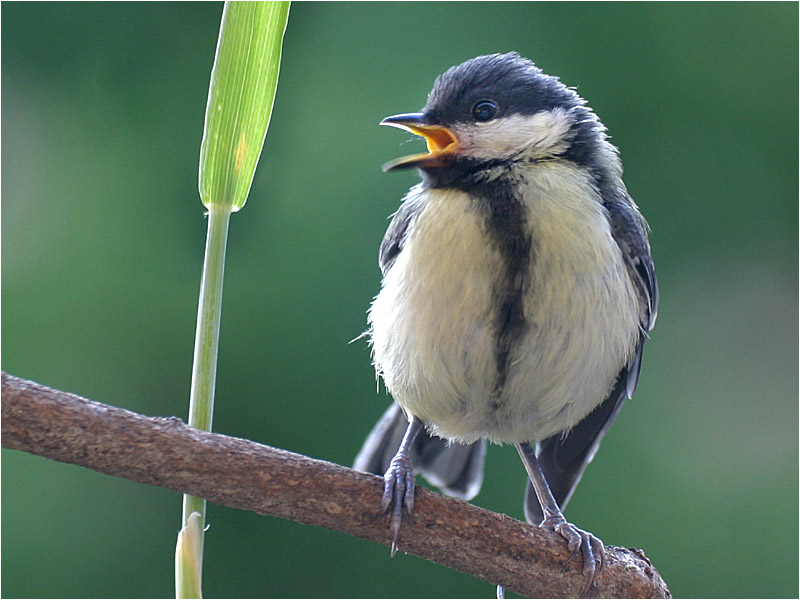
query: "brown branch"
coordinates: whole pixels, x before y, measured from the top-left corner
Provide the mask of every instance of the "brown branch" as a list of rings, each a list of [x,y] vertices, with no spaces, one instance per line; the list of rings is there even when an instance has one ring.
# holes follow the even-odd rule
[[[378,517],[382,482],[378,477],[242,439],[205,432],[187,426],[178,418],[152,418],[78,397],[2,373],[2,445],[142,483],[159,486],[205,498],[214,503],[319,526],[387,545],[391,543],[387,519]],[[576,597],[583,583],[579,559],[564,567],[568,556],[566,545],[558,536],[515,520],[418,487],[413,524],[404,523],[399,545],[401,550],[505,587],[527,597]],[[665,583],[641,551],[607,547],[606,565],[589,594],[593,597],[626,598],[671,598]]]

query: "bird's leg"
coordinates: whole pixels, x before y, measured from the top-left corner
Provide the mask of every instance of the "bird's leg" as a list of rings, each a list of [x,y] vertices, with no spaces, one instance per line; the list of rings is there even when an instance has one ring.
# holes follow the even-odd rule
[[[583,571],[585,579],[585,584],[580,596],[584,597],[592,585],[595,577],[603,569],[604,555],[604,546],[601,540],[590,533],[582,530],[567,522],[554,497],[545,478],[543,471],[533,449],[529,443],[520,443],[515,445],[521,457],[543,511],[544,518],[540,526],[561,535],[568,543],[571,554],[568,561],[573,559],[580,551],[583,557]]]
[[[423,424],[419,418],[412,416],[401,443],[384,476],[384,490],[381,502],[382,509],[384,514],[391,508],[391,530],[393,534],[391,550],[391,556],[394,556],[397,550],[397,542],[402,521],[404,506],[411,520],[414,501],[414,490],[415,486],[414,467],[410,457],[411,447]]]

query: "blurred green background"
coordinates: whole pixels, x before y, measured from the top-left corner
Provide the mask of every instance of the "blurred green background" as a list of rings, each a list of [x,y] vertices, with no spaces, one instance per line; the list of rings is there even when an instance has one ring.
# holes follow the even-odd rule
[[[375,254],[390,215],[416,174],[381,174],[381,163],[423,146],[376,124],[383,116],[420,109],[436,74],[481,52],[517,50],[580,91],[604,121],[622,152],[628,188],[653,226],[652,242],[662,293],[659,320],[647,348],[638,394],[624,409],[569,506],[567,517],[611,544],[644,549],[678,597],[798,597],[798,237],[798,7],[796,3],[566,3],[296,3],[291,9],[275,112],[248,203],[231,221],[214,430],[348,465],[390,399],[376,387],[365,341],[347,344],[365,329],[365,312],[380,283]],[[186,417],[197,297],[205,228],[196,179],[206,97],[222,6],[218,3],[2,3],[2,368],[12,374],[145,414]],[[2,595],[6,597],[171,597],[173,553],[180,517],[180,495],[17,452],[2,450]],[[492,597],[492,586],[447,569],[345,535],[211,505],[206,543],[205,592],[208,597]],[[512,447],[492,447],[480,505],[521,518],[525,474]]]

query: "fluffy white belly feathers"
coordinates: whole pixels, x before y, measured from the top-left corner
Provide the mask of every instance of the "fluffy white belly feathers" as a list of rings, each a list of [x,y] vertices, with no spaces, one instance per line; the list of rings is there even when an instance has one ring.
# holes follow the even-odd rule
[[[581,171],[554,162],[531,165],[523,184],[525,225],[530,239],[530,266],[521,282],[522,329],[510,348],[503,384],[497,388],[498,366],[494,350],[498,334],[499,286],[507,262],[489,238],[486,217],[473,196],[457,190],[412,188],[406,200],[422,203],[401,253],[384,277],[381,290],[369,311],[374,362],[394,400],[407,412],[418,417],[439,437],[470,443],[484,437],[494,442],[513,443],[543,439],[571,427],[607,398],[618,374],[634,354],[639,338],[640,304],[596,192]]]

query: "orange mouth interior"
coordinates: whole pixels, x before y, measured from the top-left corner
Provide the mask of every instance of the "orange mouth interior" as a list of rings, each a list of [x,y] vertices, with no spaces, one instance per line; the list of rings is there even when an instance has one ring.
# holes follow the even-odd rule
[[[457,143],[457,139],[447,128],[436,126],[431,126],[419,127],[409,126],[408,131],[425,138],[428,150],[432,154],[440,153],[446,150],[451,146]]]
[[[426,139],[428,153],[417,154],[403,157],[390,161],[383,165],[383,170],[387,171],[397,168],[424,167],[432,168],[444,166],[446,160],[446,156],[455,152],[458,146],[458,139],[448,128],[438,125],[425,125],[398,121],[381,123],[402,129]]]

